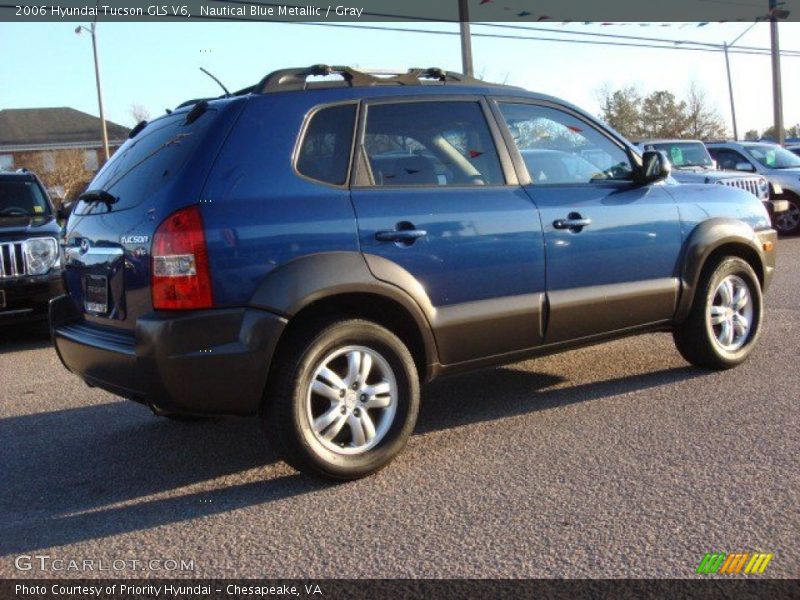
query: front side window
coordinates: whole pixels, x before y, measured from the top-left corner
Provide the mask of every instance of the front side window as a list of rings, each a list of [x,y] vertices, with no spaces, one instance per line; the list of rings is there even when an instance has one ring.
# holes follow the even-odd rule
[[[615,180],[630,181],[633,177],[633,170],[626,151],[595,129],[567,112],[547,107],[523,104],[500,104],[501,112],[526,166],[533,184],[584,184]]]
[[[711,151],[712,155],[718,164],[718,168],[725,170],[736,170],[739,163],[749,163],[749,161],[741,154],[734,150],[722,148],[724,149],[712,149]]]
[[[324,108],[317,111],[312,117],[307,127],[297,159],[296,168],[299,173],[314,180],[335,185],[342,185],[347,181],[356,111],[355,103]]]
[[[777,145],[765,144],[761,145],[746,146],[746,150],[762,165],[769,168],[780,169],[796,168],[800,167],[800,158],[791,152]]]
[[[426,102],[422,101],[394,104],[380,104],[368,107],[364,144],[375,186],[417,185],[432,186],[463,185],[500,185],[505,183],[499,157],[479,102]]]

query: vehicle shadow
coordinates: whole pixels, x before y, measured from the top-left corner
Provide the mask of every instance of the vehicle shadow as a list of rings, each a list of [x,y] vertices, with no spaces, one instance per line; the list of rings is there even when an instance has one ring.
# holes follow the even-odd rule
[[[595,400],[611,396],[640,391],[706,375],[707,371],[688,366],[657,371],[576,385],[570,385],[549,389],[567,382],[565,378],[553,375],[520,370],[510,367],[479,371],[456,377],[438,380],[426,386],[415,433],[422,433],[493,420],[501,419],[570,404]]]
[[[15,352],[19,351],[40,349],[48,347],[51,343],[48,325],[46,321],[37,321],[39,322],[23,323],[11,325],[3,325],[0,329],[0,354]]]
[[[216,422],[178,423],[152,417],[143,407],[123,401],[53,412],[0,419],[0,470],[6,483],[0,488],[0,555],[32,551],[156,527],[242,508],[265,505],[278,500],[324,489],[332,484],[287,470],[267,445],[257,419],[230,419]],[[426,386],[417,432],[423,433],[539,411],[553,407],[651,388],[703,375],[703,371],[687,367],[667,369],[635,376],[548,389],[565,381],[560,377],[511,368],[496,369],[444,380]],[[223,478],[210,489],[197,489],[200,483]],[[236,477],[229,485],[224,481],[227,476]],[[242,472],[258,469],[243,477]]]

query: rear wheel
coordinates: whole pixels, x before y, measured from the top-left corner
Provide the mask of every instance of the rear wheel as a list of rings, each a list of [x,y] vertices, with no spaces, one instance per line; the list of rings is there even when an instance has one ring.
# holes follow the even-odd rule
[[[792,235],[797,234],[800,230],[800,201],[795,197],[785,199],[788,203],[788,210],[775,214],[774,223],[775,228],[781,235]]]
[[[374,322],[354,319],[334,323],[317,321],[295,332],[280,353],[272,374],[262,417],[267,435],[283,458],[295,468],[338,479],[355,479],[375,472],[390,462],[404,447],[415,425],[419,402],[419,384],[415,365],[410,353],[401,340],[391,332]]]
[[[675,328],[673,335],[677,348],[685,359],[696,366],[713,369],[726,369],[738,365],[749,356],[760,333],[762,316],[762,298],[760,284],[751,266],[739,257],[724,257],[704,271],[698,286],[691,311],[687,320]]]

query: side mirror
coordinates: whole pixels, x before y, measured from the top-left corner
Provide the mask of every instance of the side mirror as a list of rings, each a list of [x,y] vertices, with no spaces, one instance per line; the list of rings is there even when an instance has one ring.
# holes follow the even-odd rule
[[[670,176],[671,172],[671,163],[663,151],[650,150],[643,153],[642,158],[642,165],[639,180],[642,185],[646,185],[658,182],[663,180]]]
[[[754,172],[755,170],[751,163],[747,162],[740,162],[735,165],[735,170],[740,171],[750,172]]]

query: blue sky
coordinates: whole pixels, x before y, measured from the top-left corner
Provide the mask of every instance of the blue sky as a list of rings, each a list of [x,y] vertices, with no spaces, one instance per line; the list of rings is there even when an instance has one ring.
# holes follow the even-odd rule
[[[358,65],[364,67],[438,66],[460,71],[460,49],[457,37],[281,24],[248,23],[102,23],[97,27],[107,119],[131,126],[130,104],[141,104],[154,116],[186,99],[219,93],[219,88],[197,68],[206,67],[233,90],[250,85],[275,68],[321,63]],[[709,53],[477,38],[473,42],[476,72],[491,80],[502,81],[558,96],[598,113],[597,89],[607,82],[613,86],[636,85],[644,92],[666,88],[681,96],[693,78],[701,84],[724,118],[730,117],[723,55]],[[69,106],[97,115],[97,106],[90,38],[74,34],[75,23],[0,23],[0,93],[0,108]],[[770,61],[767,56],[731,55],[740,134],[751,128],[762,129],[772,124]],[[719,42],[736,38],[748,25],[740,23],[712,23],[704,28],[675,24],[671,27],[546,25],[555,30],[571,29]],[[800,58],[783,58],[784,116],[787,127],[800,121]],[[800,23],[782,23],[781,42],[785,49],[800,50]],[[768,24],[758,24],[738,43],[747,45],[769,46]],[[457,25],[425,24],[425,28],[457,31]],[[474,31],[497,32],[473,25]]]

